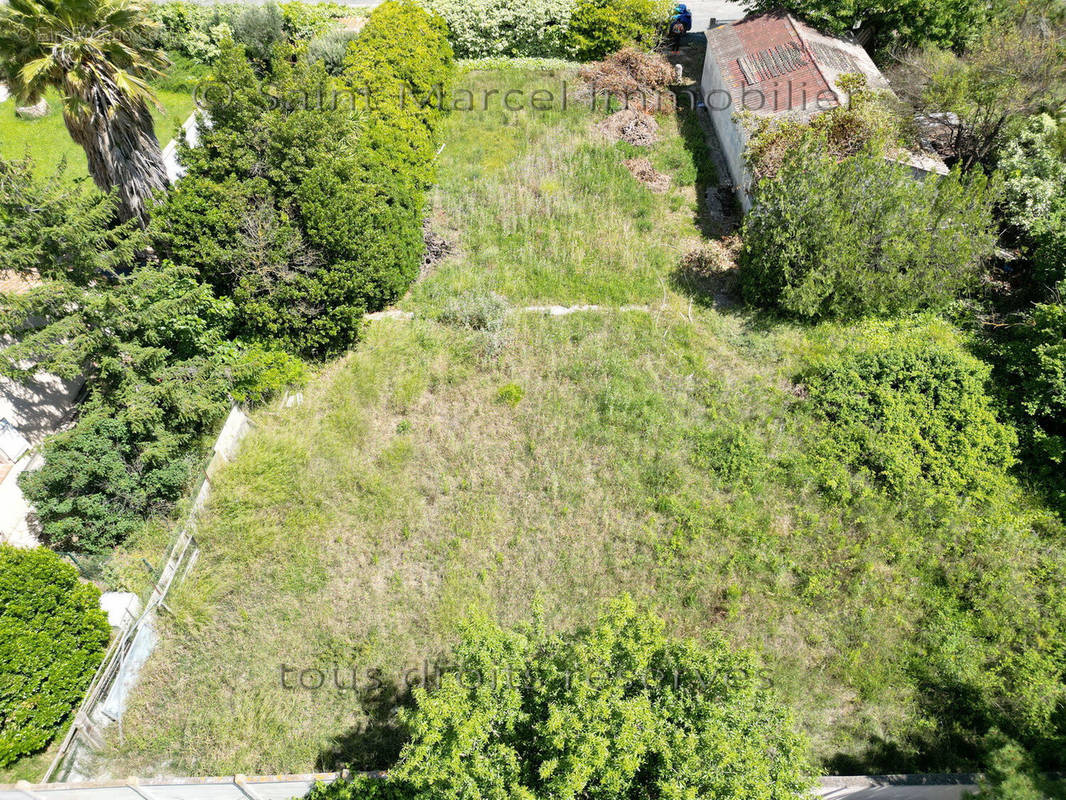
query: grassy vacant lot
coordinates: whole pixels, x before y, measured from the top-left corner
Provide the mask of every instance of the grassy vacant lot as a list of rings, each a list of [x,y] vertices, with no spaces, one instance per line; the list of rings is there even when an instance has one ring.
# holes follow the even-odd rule
[[[299,772],[342,765],[385,767],[399,744],[387,711],[403,694],[402,673],[438,659],[472,612],[512,621],[540,613],[554,626],[576,626],[604,599],[628,591],[656,608],[678,633],[697,636],[713,627],[760,652],[769,678],[794,710],[825,769],[847,771],[966,766],[941,722],[956,697],[925,680],[930,652],[981,660],[981,637],[958,624],[942,650],[938,630],[960,576],[974,576],[973,617],[1004,615],[1021,631],[1040,620],[1034,577],[1044,548],[1022,494],[1005,499],[1013,514],[990,522],[976,509],[910,508],[871,490],[826,499],[814,451],[822,433],[792,379],[801,368],[863,333],[857,328],[788,326],[680,293],[673,277],[682,253],[700,240],[695,184],[705,166],[667,117],[664,139],[649,155],[678,185],[664,196],[648,193],[620,164],[632,151],[600,139],[587,112],[494,112],[454,115],[435,205],[435,222],[456,237],[460,251],[421,283],[403,305],[420,312],[414,321],[374,321],[358,351],[324,368],[298,408],[263,410],[239,460],[223,473],[199,535],[203,557],[172,603],[161,647],[150,661],[109,759],[111,774]],[[512,304],[501,330],[478,331],[436,321],[438,308],[492,289]],[[535,302],[650,303],[655,309],[549,318],[514,309]],[[552,81],[552,75],[502,70],[471,77],[505,87]],[[923,335],[950,343],[958,337],[945,323],[919,318]],[[366,669],[382,669],[381,688],[366,687]],[[361,691],[351,691],[351,668],[359,670]]]
[[[66,177],[71,180],[88,176],[85,157],[81,148],[71,139],[62,119],[61,102],[55,93],[49,93],[50,114],[40,120],[23,120],[14,115],[15,101],[11,98],[0,104],[0,157],[16,158],[28,155],[33,158],[41,175],[51,174],[62,158],[67,160]],[[156,133],[162,146],[175,136],[178,128],[194,110],[193,92],[200,67],[185,62],[174,64],[167,76],[156,81],[156,92],[163,109],[152,109]]]
[[[496,291],[515,303],[606,304],[648,303],[660,300],[681,254],[700,243],[696,184],[707,184],[714,175],[694,116],[662,117],[663,140],[649,152],[623,143],[611,146],[593,126],[604,114],[592,111],[589,101],[573,97],[578,82],[573,71],[515,72],[470,72],[460,84],[473,92],[480,110],[456,113],[441,157],[436,224],[452,232],[463,252],[415,288],[404,308],[429,308],[465,290]],[[535,90],[550,91],[556,99],[554,111],[505,112],[498,94],[485,112],[481,97],[489,89],[519,89],[527,102]],[[632,177],[621,161],[646,155],[656,168],[673,176],[674,187],[664,195],[654,195]],[[564,82],[569,90],[568,111],[560,109]]]

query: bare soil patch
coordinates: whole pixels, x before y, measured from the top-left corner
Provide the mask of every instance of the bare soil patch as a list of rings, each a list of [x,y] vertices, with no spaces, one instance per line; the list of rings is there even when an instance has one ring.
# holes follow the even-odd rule
[[[433,271],[437,264],[451,254],[454,249],[452,243],[431,227],[429,220],[425,220],[423,226],[424,253],[419,277],[424,277]]]

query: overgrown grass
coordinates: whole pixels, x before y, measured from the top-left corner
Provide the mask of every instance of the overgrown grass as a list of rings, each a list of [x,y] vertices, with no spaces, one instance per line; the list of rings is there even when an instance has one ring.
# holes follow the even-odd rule
[[[62,159],[67,161],[66,179],[71,180],[88,177],[86,158],[83,151],[71,138],[63,122],[61,101],[56,93],[50,92],[47,97],[50,108],[48,115],[36,120],[20,119],[14,115],[15,103],[13,97],[0,104],[0,157],[17,158],[28,155],[34,159],[39,174],[50,175]],[[156,134],[162,147],[176,135],[178,129],[195,109],[193,95],[196,83],[204,69],[180,58],[162,79],[155,81],[155,91],[163,109],[152,108]]]
[[[506,622],[528,618],[537,605],[554,627],[583,623],[601,600],[628,591],[655,608],[678,634],[698,636],[713,628],[760,653],[770,681],[792,707],[825,771],[963,770],[980,764],[979,736],[997,715],[1024,717],[995,697],[1026,697],[1025,660],[1051,658],[1057,646],[1049,620],[1063,616],[1056,588],[1066,581],[1061,527],[1013,484],[991,504],[897,500],[859,479],[830,486],[816,446],[826,433],[794,377],[864,333],[861,325],[800,327],[677,295],[670,277],[688,244],[698,243],[697,173],[705,167],[671,124],[652,158],[682,186],[672,195],[652,196],[620,166],[627,149],[596,138],[591,113],[577,112],[471,113],[453,117],[435,208],[435,224],[456,234],[461,248],[404,302],[420,314],[414,321],[378,320],[355,353],[325,368],[299,408],[263,410],[240,458],[220,475],[207,516],[198,529],[202,560],[171,602],[160,648],[150,661],[108,759],[111,774],[303,772],[316,768],[388,766],[403,739],[390,710],[405,699],[403,672],[443,658],[462,620],[475,608]],[[514,307],[546,302],[651,303],[655,310],[544,317]],[[947,322],[919,317],[905,323],[920,336],[957,349],[967,343]],[[347,687],[353,670],[382,669],[381,686],[356,692],[335,687],[334,667]],[[502,70],[475,79],[506,87],[552,79],[549,74]],[[986,688],[1002,664],[1020,664],[999,695]],[[304,669],[321,670],[326,682],[320,689],[295,688]],[[503,317],[491,289],[513,307]]]
[[[436,220],[449,227],[461,253],[416,287],[405,306],[426,309],[463,290],[497,291],[516,303],[605,304],[648,303],[662,299],[670,273],[683,252],[699,244],[697,182],[709,180],[706,155],[694,161],[695,143],[681,135],[686,119],[661,115],[662,141],[650,149],[610,143],[593,125],[605,115],[577,94],[578,84],[573,68],[534,72],[514,70],[466,71],[459,84],[473,92],[477,110],[454,113],[447,143],[439,159],[439,187],[435,195]],[[622,160],[647,155],[658,169],[674,176],[674,187],[665,195],[654,195],[629,174]],[[552,92],[552,110],[533,111],[530,100],[536,90]],[[503,92],[516,89],[527,107],[520,111],[505,111]],[[499,89],[485,110],[484,91]],[[568,110],[562,111],[564,84],[567,94]]]

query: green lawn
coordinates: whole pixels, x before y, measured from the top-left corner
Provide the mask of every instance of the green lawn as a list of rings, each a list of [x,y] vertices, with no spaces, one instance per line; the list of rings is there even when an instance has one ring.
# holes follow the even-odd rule
[[[670,193],[652,195],[620,165],[633,151],[605,141],[591,127],[598,117],[576,109],[568,114],[543,112],[455,114],[451,120],[432,217],[459,247],[402,302],[417,318],[372,322],[356,352],[323,368],[299,408],[262,410],[239,458],[221,474],[198,534],[203,557],[169,604],[172,611],[108,757],[110,774],[208,774],[306,772],[316,768],[388,766],[402,737],[388,711],[403,696],[403,671],[440,659],[471,612],[511,621],[528,618],[537,607],[552,626],[580,625],[603,599],[628,591],[663,614],[675,633],[697,636],[714,629],[759,653],[767,676],[811,738],[813,754],[825,771],[867,772],[972,768],[968,726],[983,713],[966,685],[946,685],[937,664],[975,680],[1005,659],[1039,652],[1046,563],[1062,553],[1043,512],[1016,486],[991,510],[963,502],[947,509],[891,499],[875,489],[826,494],[815,447],[824,435],[794,378],[803,367],[865,335],[862,326],[795,326],[715,303],[676,278],[681,255],[702,241],[696,183],[707,171],[699,148],[685,145],[686,120],[663,118],[664,139],[648,156],[676,179]],[[503,295],[512,307],[499,330],[473,330],[436,321],[439,308],[480,306],[489,290]],[[549,317],[516,310],[531,303],[648,303],[650,310]],[[502,69],[470,78],[504,88],[550,83],[562,75]],[[382,689],[356,692],[333,687],[335,666],[347,687],[351,670],[381,669]],[[920,317],[907,323],[928,337],[962,348],[966,341],[945,322]],[[317,690],[283,686],[283,667],[297,669],[322,670],[328,682]],[[132,541],[126,559],[146,546]]]
[[[0,157],[17,158],[27,154],[35,160],[39,174],[50,174],[61,159],[66,159],[67,165],[66,177],[71,180],[88,176],[86,161],[83,151],[71,138],[63,122],[60,101],[56,93],[49,93],[50,114],[40,120],[25,120],[14,116],[15,101],[11,98],[0,104]],[[156,133],[161,146],[170,141],[194,109],[193,91],[200,68],[186,61],[174,64],[167,76],[157,81],[155,91],[163,109],[152,109]]]

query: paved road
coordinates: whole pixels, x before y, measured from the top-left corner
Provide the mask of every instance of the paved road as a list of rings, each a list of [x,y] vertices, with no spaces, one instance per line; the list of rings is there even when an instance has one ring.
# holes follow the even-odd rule
[[[684,0],[693,14],[693,30],[705,30],[710,20],[715,19],[720,22],[737,20],[743,17],[745,13],[742,3],[736,2],[724,2],[720,0]]]

